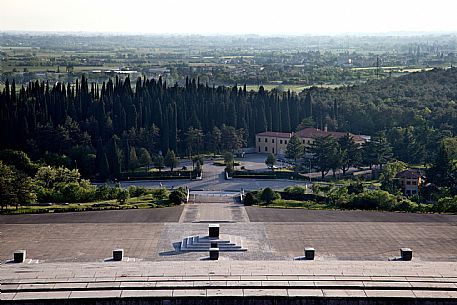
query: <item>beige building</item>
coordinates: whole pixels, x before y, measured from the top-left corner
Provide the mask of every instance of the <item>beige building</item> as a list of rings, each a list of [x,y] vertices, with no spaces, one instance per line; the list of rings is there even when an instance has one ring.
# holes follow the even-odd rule
[[[404,194],[408,196],[413,196],[418,194],[420,188],[423,181],[422,176],[418,170],[410,169],[406,170],[398,173],[396,176]]]
[[[266,131],[268,132],[264,132],[256,134],[256,153],[264,153],[266,154],[271,153],[279,155],[285,154],[286,147],[289,139],[292,137],[292,133],[272,132]]]
[[[255,140],[257,153],[266,153],[264,154],[272,153],[278,155],[284,155],[286,150],[287,144],[290,138],[295,135],[300,139],[302,143],[305,147],[309,147],[313,143],[316,138],[321,137],[332,136],[337,139],[342,137],[349,133],[343,132],[331,132],[323,130],[312,128],[308,128],[301,130],[294,133],[272,132],[269,131],[256,134],[256,138]],[[355,135],[350,133],[348,134],[353,137],[354,141],[359,144],[366,142],[366,138],[359,135]]]

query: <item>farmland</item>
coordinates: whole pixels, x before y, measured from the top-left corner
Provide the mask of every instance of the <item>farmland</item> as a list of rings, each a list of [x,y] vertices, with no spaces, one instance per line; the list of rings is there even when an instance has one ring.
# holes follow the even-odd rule
[[[313,86],[332,88],[355,84],[376,78],[397,77],[408,73],[425,70],[435,67],[448,67],[457,63],[455,38],[451,36],[433,36],[405,37],[400,41],[394,37],[317,37],[209,36],[122,36],[79,35],[23,34],[1,33],[0,38],[0,90],[7,79],[15,79],[17,84],[25,84],[32,80],[72,83],[83,74],[93,81],[100,82],[119,76],[156,78],[161,77],[170,85],[175,83],[184,84],[186,77],[199,78],[201,83],[218,86],[222,85],[247,84],[248,90],[257,90],[261,85],[267,90],[275,89],[298,92]]]

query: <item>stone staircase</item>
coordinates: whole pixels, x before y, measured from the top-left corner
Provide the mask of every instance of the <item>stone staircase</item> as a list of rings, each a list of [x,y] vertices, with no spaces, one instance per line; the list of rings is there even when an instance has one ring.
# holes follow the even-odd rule
[[[211,247],[212,249],[212,244],[216,244],[220,252],[239,251],[247,251],[247,249],[243,244],[243,240],[240,236],[226,235],[222,235],[219,237],[199,236],[191,236],[183,238],[180,244],[180,252],[208,252]]]

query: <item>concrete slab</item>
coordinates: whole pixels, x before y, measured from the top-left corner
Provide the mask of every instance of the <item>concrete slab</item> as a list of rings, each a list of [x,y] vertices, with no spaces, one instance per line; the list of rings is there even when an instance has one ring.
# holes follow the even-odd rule
[[[320,289],[288,289],[287,292],[289,297],[323,297],[324,295],[322,290]]]
[[[70,295],[69,294],[69,299],[93,299],[112,298],[119,298],[121,295],[122,291],[120,290],[85,290],[83,291],[72,291]]]
[[[365,290],[367,297],[374,298],[414,298],[416,297],[412,290],[391,290],[385,289],[387,290]]]
[[[206,290],[207,294],[206,297],[217,297],[221,296],[228,297],[243,297],[243,289],[208,289]]]
[[[34,300],[38,299],[43,300],[64,300],[69,298],[70,296],[70,292],[68,291],[50,291],[52,292],[46,291],[48,292],[26,292],[16,293],[13,300],[15,301],[28,300]]]
[[[367,296],[364,290],[358,289],[322,289],[323,295],[326,297],[348,298],[362,298],[367,297]]]
[[[172,297],[173,291],[171,290],[122,290],[121,297],[124,298],[142,298],[146,297],[149,298],[154,298]]]

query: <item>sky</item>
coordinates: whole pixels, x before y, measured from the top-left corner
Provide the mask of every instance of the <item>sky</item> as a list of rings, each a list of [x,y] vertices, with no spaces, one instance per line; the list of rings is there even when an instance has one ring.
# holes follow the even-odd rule
[[[138,33],[161,34],[244,34],[277,35],[371,33],[410,32],[457,32],[457,0],[381,0],[377,1],[367,0],[242,0],[223,1],[219,0],[121,0],[0,0],[0,31],[39,31],[84,32]]]

